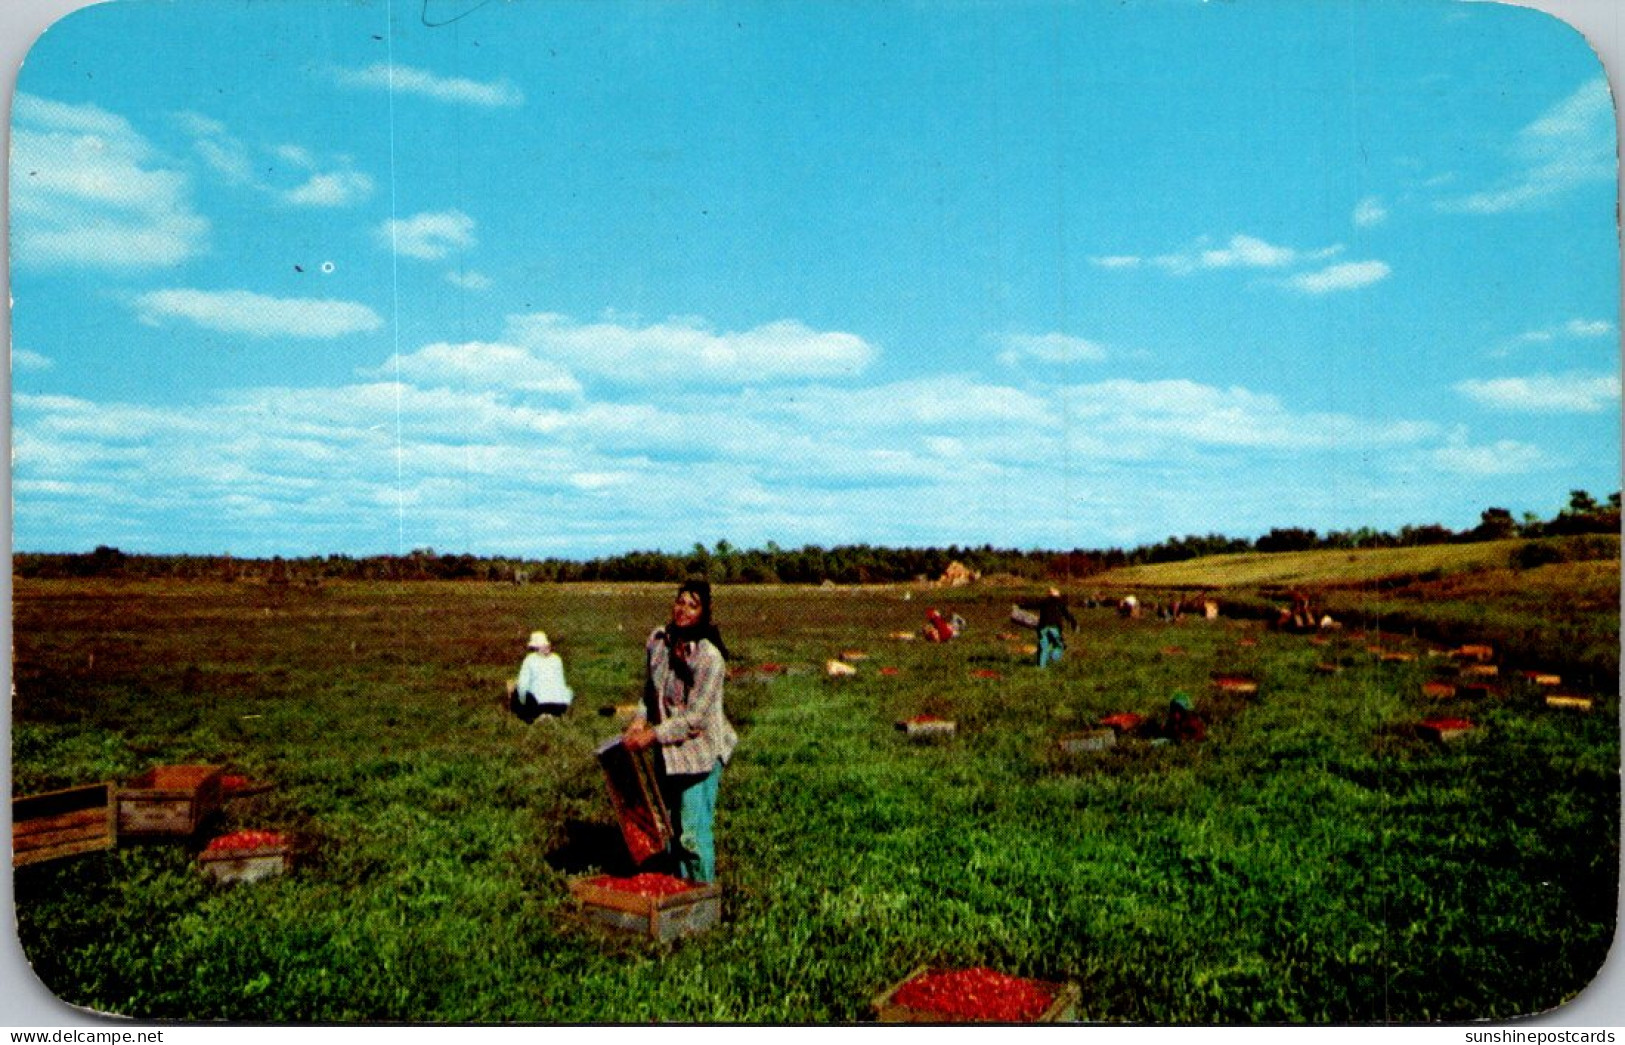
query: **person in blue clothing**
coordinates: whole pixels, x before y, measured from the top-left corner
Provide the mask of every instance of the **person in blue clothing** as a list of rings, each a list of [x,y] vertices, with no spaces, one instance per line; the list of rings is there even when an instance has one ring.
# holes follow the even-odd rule
[[[1066,598],[1057,587],[1050,587],[1046,596],[1035,601],[1019,604],[1021,608],[1037,613],[1038,619],[1036,627],[1038,640],[1036,663],[1038,667],[1045,667],[1060,660],[1066,648],[1063,633],[1063,624],[1068,624],[1074,632],[1077,628],[1077,621],[1070,612]]]

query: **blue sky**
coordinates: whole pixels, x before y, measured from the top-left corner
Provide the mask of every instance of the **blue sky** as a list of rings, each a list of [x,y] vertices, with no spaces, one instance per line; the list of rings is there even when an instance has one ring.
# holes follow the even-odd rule
[[[19,72],[11,129],[13,544],[18,551],[122,550],[260,555],[436,551],[581,557],[699,542],[1104,547],[1203,533],[1255,536],[1275,527],[1473,526],[1486,506],[1551,516],[1577,487],[1601,496],[1620,488],[1620,354],[1614,110],[1602,67],[1579,33],[1546,14],[1508,6],[1438,2],[1038,3],[268,2],[126,0],[78,10],[44,33]]]

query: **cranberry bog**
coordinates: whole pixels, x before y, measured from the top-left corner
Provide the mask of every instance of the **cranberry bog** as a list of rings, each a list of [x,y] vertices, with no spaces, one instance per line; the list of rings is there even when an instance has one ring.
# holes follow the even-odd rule
[[[1620,797],[1617,665],[1600,663],[1594,636],[1618,632],[1618,601],[1585,594],[1543,619],[1528,611],[1541,594],[1576,581],[1541,574],[1584,565],[1618,588],[1618,561],[1444,576],[1433,590],[1373,588],[1370,605],[1404,604],[1402,618],[1349,619],[1323,641],[1268,631],[1236,607],[1270,599],[1261,589],[1214,590],[1219,618],[1127,619],[1084,603],[1111,588],[1068,585],[1079,624],[1060,663],[1041,669],[1009,649],[1009,606],[1043,587],[717,587],[714,606],[738,669],[725,694],[741,742],[722,778],[718,817],[718,920],[703,933],[665,940],[584,923],[571,881],[659,870],[632,865],[594,751],[622,727],[597,711],[638,700],[643,638],[669,609],[670,585],[504,586],[470,583],[292,585],[14,580],[13,796],[135,779],[155,765],[218,765],[270,786],[222,803],[218,832],[269,831],[301,839],[299,859],[279,874],[222,888],[198,872],[203,836],[114,845],[15,869],[18,934],[37,976],[64,1001],[108,1014],[180,1021],[477,1023],[857,1023],[876,1019],[873,1000],[918,969],[987,969],[1031,983],[1075,985],[1074,1019],[1108,1023],[1417,1023],[1507,1019],[1559,1007],[1592,982],[1615,935]],[[527,726],[495,706],[533,628],[551,635],[578,697],[568,716]],[[1128,713],[1157,728],[1181,691],[1208,724],[1203,742],[1124,743],[1067,758],[1055,741]],[[1442,666],[1428,649],[1487,643],[1500,670],[1494,689],[1424,694]],[[934,606],[969,623],[951,643],[895,642]],[[911,745],[895,724],[923,714],[957,723],[951,744]],[[1417,734],[1425,717],[1470,720],[1472,736],[1441,744]],[[1554,705],[1531,673],[1554,674],[1587,711]],[[850,677],[828,678],[821,666],[855,648],[873,653]],[[1217,675],[1256,679],[1257,693],[1231,694],[1211,685]],[[1417,659],[1385,661],[1365,651],[1375,637]]]

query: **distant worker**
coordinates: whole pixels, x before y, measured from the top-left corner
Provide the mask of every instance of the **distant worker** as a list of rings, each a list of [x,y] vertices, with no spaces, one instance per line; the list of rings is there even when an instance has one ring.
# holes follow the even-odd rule
[[[933,608],[927,612],[927,622],[923,629],[925,640],[933,642],[947,642],[959,635],[965,627],[964,619],[957,614],[950,619],[944,618],[937,609]]]
[[[525,656],[517,679],[509,683],[510,710],[528,725],[540,717],[558,717],[564,715],[573,700],[573,692],[567,684],[562,659],[555,653],[545,632],[538,630],[532,633],[527,645],[530,652]]]
[[[1292,597],[1291,609],[1280,609],[1276,622],[1276,629],[1302,633],[1315,630],[1319,625],[1318,616],[1312,607],[1308,596],[1296,592]]]
[[[1070,625],[1071,630],[1076,631],[1078,623],[1071,613],[1065,596],[1055,587],[1050,587],[1046,596],[1037,600],[1017,604],[1023,609],[1036,612],[1037,647],[1036,664],[1040,669],[1062,659],[1066,647],[1062,629],[1063,623]]]
[[[1175,742],[1200,742],[1206,739],[1206,722],[1195,711],[1190,697],[1182,691],[1176,691],[1170,703],[1164,725],[1164,736]]]
[[[1137,596],[1131,594],[1122,598],[1118,604],[1119,615],[1124,618],[1138,618],[1140,614],[1140,604]]]

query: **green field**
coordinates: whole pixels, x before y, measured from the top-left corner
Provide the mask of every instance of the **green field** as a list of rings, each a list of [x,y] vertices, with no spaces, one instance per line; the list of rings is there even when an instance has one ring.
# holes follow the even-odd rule
[[[1039,672],[1003,638],[1015,589],[719,587],[715,607],[740,669],[775,661],[791,671],[731,681],[726,700],[742,741],[724,779],[718,826],[724,924],[671,947],[610,934],[582,920],[565,890],[568,877],[624,862],[592,748],[618,728],[599,712],[638,694],[643,638],[669,607],[670,585],[499,586],[476,583],[330,584],[317,590],[255,584],[16,580],[13,794],[134,776],[157,763],[220,762],[276,788],[229,804],[222,826],[297,830],[313,841],[311,859],[288,877],[233,887],[209,886],[194,869],[195,845],[145,842],[16,871],[21,942],[45,984],[72,1004],[145,1019],[266,1021],[843,1023],[870,1019],[869,1000],[918,964],[978,965],[1081,987],[1080,1019],[1115,1023],[1412,1022],[1507,1018],[1547,1010],[1582,990],[1601,965],[1615,932],[1620,778],[1617,684],[1588,684],[1593,713],[1558,713],[1512,673],[1539,648],[1565,653],[1564,635],[1618,634],[1617,601],[1567,607],[1551,641],[1523,623],[1547,586],[1602,591],[1618,560],[1503,571],[1502,561],[1406,583],[1458,587],[1343,592],[1408,602],[1418,620],[1511,628],[1500,695],[1440,702],[1421,696],[1421,682],[1451,669],[1424,627],[1357,634],[1354,621],[1327,644],[1267,631],[1254,619],[1122,620],[1109,610],[1083,610],[1065,662]],[[526,727],[496,707],[534,626],[552,634],[579,696],[566,720]],[[1127,742],[1097,755],[1064,756],[1055,740],[1115,711],[1157,715],[1183,689],[1211,723],[1204,744]],[[919,626],[929,604],[965,615],[968,634],[945,647],[887,637]],[[941,744],[911,744],[893,724],[919,712],[955,718],[959,735]],[[1479,729],[1451,745],[1423,740],[1413,724],[1437,711],[1471,718]],[[1249,674],[1260,682],[1254,698],[1216,692],[1214,672]],[[868,652],[855,678],[827,678],[824,661],[852,649]],[[1093,579],[1073,596],[1146,583],[1142,577]],[[1368,645],[1416,652],[1414,662],[1381,662]],[[1227,587],[1225,599],[1269,601],[1270,592]],[[1167,587],[1219,586],[1188,571]]]

